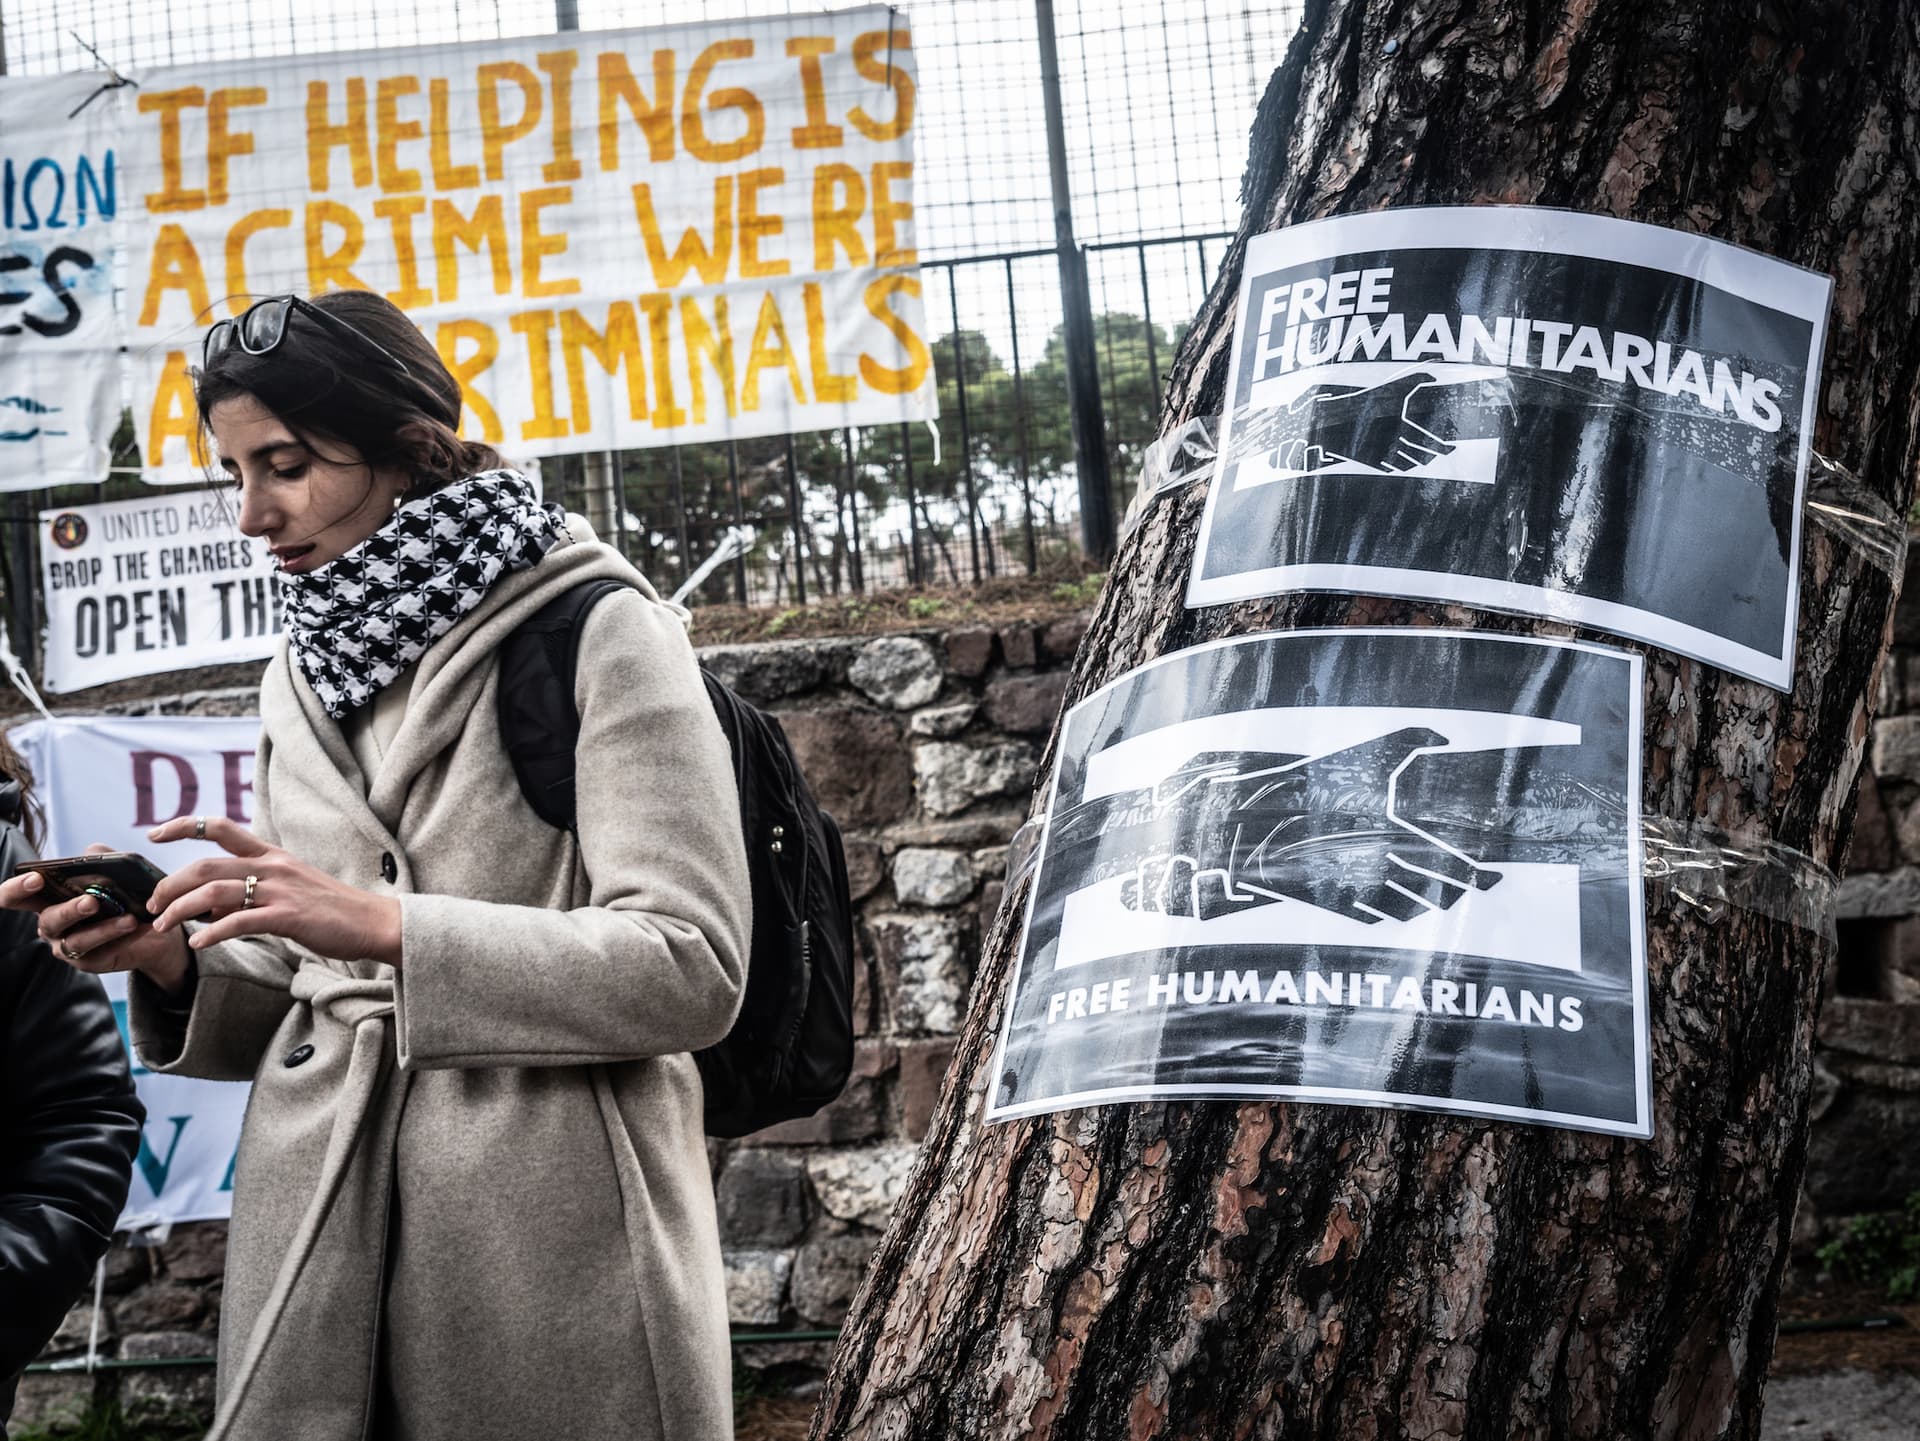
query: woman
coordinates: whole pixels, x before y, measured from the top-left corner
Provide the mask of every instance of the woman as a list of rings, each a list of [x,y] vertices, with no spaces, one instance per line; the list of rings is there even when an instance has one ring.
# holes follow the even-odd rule
[[[239,484],[239,529],[264,542],[279,569],[287,635],[262,684],[257,836],[222,818],[179,818],[151,832],[158,843],[204,834],[228,854],[182,866],[156,892],[152,927],[99,916],[88,899],[44,909],[40,927],[81,970],[129,969],[135,1048],[153,1070],[254,1081],[235,1176],[214,1438],[716,1438],[732,1434],[726,1313],[696,1070],[689,1053],[723,1037],[738,1005],[748,938],[748,881],[727,745],[707,702],[681,619],[618,554],[534,499],[489,447],[459,440],[460,388],[403,314],[374,295],[337,292],[311,302],[279,296],[208,332],[196,396],[220,466]],[[527,807],[496,733],[495,647],[526,618],[569,587],[605,575],[631,587],[592,609],[579,645],[576,833],[549,828]],[[0,890],[0,904],[33,904],[30,880]]]
[[[20,1375],[58,1328],[70,1305],[84,1290],[125,1202],[145,1112],[131,1083],[126,1056],[109,1002],[98,982],[56,962],[28,915],[0,915],[0,1437],[4,1437]],[[33,857],[38,840],[38,811],[31,799],[31,774],[7,738],[0,735],[0,876]]]

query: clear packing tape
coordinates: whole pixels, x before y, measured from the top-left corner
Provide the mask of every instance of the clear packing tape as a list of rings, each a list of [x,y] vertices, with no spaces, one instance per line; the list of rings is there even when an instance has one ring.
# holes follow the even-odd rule
[[[1302,815],[1287,824],[1323,833],[1321,870],[1347,873],[1340,883],[1321,882],[1308,902],[1373,915],[1384,902],[1367,849],[1370,834],[1382,852],[1409,851],[1400,824],[1417,836],[1445,836],[1438,849],[1479,870],[1478,885],[1510,861],[1578,866],[1581,887],[1637,876],[1649,914],[1718,924],[1735,912],[1760,914],[1831,941],[1836,877],[1813,858],[1760,837],[1658,816],[1640,818],[1637,848],[1621,839],[1628,798],[1562,790],[1563,803],[1476,814],[1473,807],[1435,796],[1408,821]],[[1608,438],[1624,412],[1657,421],[1664,444],[1697,452],[1738,474],[1767,463],[1766,437],[1757,432],[1731,440],[1687,406],[1650,401],[1623,405],[1616,389],[1573,378],[1531,375],[1528,385],[1551,387],[1545,409]],[[1905,562],[1907,519],[1841,464],[1814,453],[1803,494],[1804,521],[1857,552],[1867,564],[1896,581]],[[1220,416],[1195,419],[1174,427],[1145,451],[1135,495],[1123,521],[1122,537],[1136,529],[1153,505],[1215,475],[1219,460]],[[1252,427],[1236,424],[1236,442],[1264,455],[1273,444],[1305,465],[1331,453],[1313,422],[1282,408],[1263,412]],[[1177,906],[1182,914],[1200,914],[1207,901],[1197,889],[1188,898],[1186,875],[1144,866],[1128,883],[1142,907]],[[1471,394],[1475,412],[1460,423],[1498,428],[1514,403],[1515,393],[1495,379]],[[1054,841],[1090,854],[1100,849],[1101,823],[1071,810],[1052,821]],[[1030,820],[1012,840],[1008,885],[1026,878],[1039,860],[1042,822]],[[1210,873],[1233,875],[1253,857],[1221,854],[1209,861]],[[1262,880],[1274,893],[1307,896],[1297,879],[1268,873]],[[1543,402],[1536,389],[1526,402],[1538,411]],[[1443,887],[1442,906],[1456,903]]]
[[[1804,501],[1806,518],[1837,539],[1855,548],[1881,573],[1897,577],[1904,562],[1907,540],[1906,520],[1898,510],[1868,489],[1854,472],[1815,451],[1811,458]],[[1153,505],[1186,489],[1189,485],[1212,476],[1217,462],[1220,416],[1208,416],[1185,421],[1159,438],[1145,451],[1135,492],[1122,519],[1119,534],[1122,542],[1131,535]],[[1585,387],[1576,383],[1566,387],[1577,396],[1585,394]]]
[[[1703,924],[1720,924],[1734,911],[1762,915],[1831,943],[1835,937],[1834,899],[1839,880],[1833,871],[1810,856],[1752,834],[1737,834],[1696,822],[1685,823],[1659,816],[1642,816],[1640,826],[1640,868],[1649,913],[1685,913]],[[1047,818],[1038,815],[1025,821],[1008,844],[1006,889],[1010,893],[1031,877],[1040,859]],[[1580,856],[1582,884],[1616,877],[1626,869],[1626,854],[1621,846],[1595,847],[1585,836],[1567,836],[1563,841]],[[1524,838],[1531,846],[1552,845],[1554,838],[1531,834]]]

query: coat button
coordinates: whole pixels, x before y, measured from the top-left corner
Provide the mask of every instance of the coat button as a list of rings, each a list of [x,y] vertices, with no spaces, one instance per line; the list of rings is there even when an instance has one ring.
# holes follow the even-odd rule
[[[392,853],[388,851],[383,853],[380,864],[382,877],[387,883],[392,884],[396,882],[398,874],[397,863]]]
[[[310,1044],[301,1044],[288,1052],[283,1061],[284,1066],[288,1068],[294,1068],[308,1061],[314,1055],[314,1047]]]

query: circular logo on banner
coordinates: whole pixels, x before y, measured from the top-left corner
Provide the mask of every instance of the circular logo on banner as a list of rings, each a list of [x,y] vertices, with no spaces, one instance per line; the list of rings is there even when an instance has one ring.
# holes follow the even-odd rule
[[[87,521],[79,514],[68,512],[56,516],[51,525],[51,536],[56,545],[63,549],[74,549],[85,543],[88,535]]]

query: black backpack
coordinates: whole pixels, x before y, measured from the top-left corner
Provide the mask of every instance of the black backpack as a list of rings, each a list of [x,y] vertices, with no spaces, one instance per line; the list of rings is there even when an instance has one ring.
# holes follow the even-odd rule
[[[695,1056],[705,1088],[705,1128],[710,1135],[733,1138],[816,1111],[843,1091],[852,1065],[852,916],[847,872],[839,829],[810,793],[778,720],[745,702],[702,668],[710,699],[731,747],[751,879],[752,938],[743,1005],[728,1036]],[[573,697],[579,638],[588,612],[602,597],[627,587],[605,578],[582,583],[550,602],[514,631],[500,647],[498,693],[499,731],[523,793],[535,812],[555,827],[572,831],[575,824],[575,748],[581,725]]]

